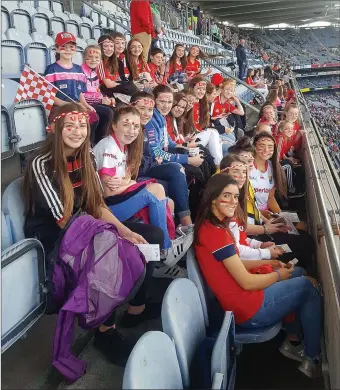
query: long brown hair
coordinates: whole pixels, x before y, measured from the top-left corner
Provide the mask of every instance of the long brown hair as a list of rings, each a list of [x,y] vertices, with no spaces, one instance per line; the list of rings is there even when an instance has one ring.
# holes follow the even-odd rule
[[[251,139],[247,136],[246,135],[241,138],[233,145],[230,148],[229,146],[228,152],[234,154],[234,155],[238,155],[244,152],[248,152],[253,154],[254,156],[255,152],[253,145],[251,143]]]
[[[199,124],[202,129],[204,129],[208,127],[210,123],[210,119],[209,106],[208,100],[206,94],[205,94],[203,98],[199,100],[199,112],[200,116],[199,120]],[[194,95],[194,89],[195,85],[201,82],[205,82],[207,83],[204,77],[202,76],[197,76],[193,78],[192,79],[189,84],[189,89]]]
[[[255,159],[256,157],[256,144],[263,138],[268,138],[272,140],[274,144],[274,151],[273,155],[270,160],[271,160],[273,168],[274,183],[279,192],[282,196],[287,197],[287,185],[284,172],[279,162],[279,158],[277,150],[277,146],[275,140],[275,138],[269,133],[264,131],[259,133],[254,137],[253,144],[255,148]]]
[[[269,103],[273,105],[276,103],[278,96],[279,89],[277,88],[271,88],[269,91],[266,101],[266,103]]]
[[[184,101],[187,103],[187,100],[185,94],[182,92],[177,92],[173,94],[173,103],[172,108],[176,107],[179,103],[179,102],[183,100]],[[186,108],[184,112],[179,118],[175,118],[177,125],[177,127],[178,133],[184,135],[183,133],[183,129],[185,120],[185,117],[187,110]],[[172,112],[170,111],[171,112],[167,115],[170,116],[172,119],[173,117]],[[175,128],[174,131],[176,131]]]
[[[239,202],[238,206],[236,210],[236,215],[240,223],[246,228],[247,224],[247,210],[248,188],[248,171],[246,179],[244,186],[240,189]],[[220,164],[220,170],[222,174],[230,175],[228,168],[235,162],[244,165],[247,171],[247,166],[245,162],[240,158],[236,154],[228,153],[222,160]]]
[[[103,64],[104,68],[108,70],[111,75],[115,75],[118,71],[118,61],[117,57],[113,51],[113,56],[109,57],[105,56],[104,51],[101,44],[106,40],[107,40],[111,41],[114,45],[114,40],[112,36],[107,34],[100,36],[98,40],[98,44],[100,45],[102,52],[102,56]]]
[[[231,237],[233,237],[231,231],[230,233],[229,224],[231,218],[227,218],[222,222],[218,220],[212,212],[213,201],[217,199],[221,194],[225,187],[232,185],[237,186],[237,182],[229,175],[218,174],[211,177],[208,182],[205,189],[200,205],[195,222],[194,231],[194,241],[195,245],[200,245],[199,238],[199,233],[201,228],[205,221],[209,221],[214,225],[222,225],[229,233]]]
[[[73,213],[74,203],[74,190],[69,175],[67,158],[65,154],[64,143],[62,136],[62,132],[64,125],[64,118],[59,118],[53,126],[53,131],[48,134],[44,143],[33,155],[28,163],[24,176],[23,187],[26,213],[35,212],[34,207],[35,194],[33,185],[35,176],[33,170],[33,161],[36,157],[46,155],[51,153],[51,162],[55,180],[58,184],[63,208],[63,216],[65,221],[69,220]],[[88,121],[87,128],[87,135],[85,141],[76,151],[75,158],[79,159],[82,164],[81,173],[82,187],[81,204],[84,205],[84,211],[96,218],[100,218],[101,212],[100,207],[105,207],[101,187],[90,154],[90,126]],[[68,103],[58,108],[56,116],[73,111],[84,112],[88,112],[81,104],[75,103]]]
[[[128,43],[126,51],[126,55],[127,61],[131,70],[131,72],[133,80],[139,80],[138,63],[141,62],[142,64],[144,69],[147,65],[142,52],[138,58],[137,63],[134,59],[131,53],[131,46],[133,42],[137,42],[141,44],[143,48],[143,45],[139,38],[132,38]]]
[[[127,165],[130,171],[132,179],[137,177],[142,158],[143,152],[143,144],[144,140],[143,131],[141,125],[139,133],[137,137],[131,144],[127,145],[128,154]],[[139,111],[134,107],[125,105],[121,105],[119,108],[115,109],[112,124],[116,125],[119,120],[123,115],[132,114],[140,117]],[[115,134],[113,129],[111,126],[111,130],[110,134]]]
[[[186,112],[184,116],[183,127],[182,129],[184,136],[188,136],[192,134],[195,130],[195,125],[193,115],[193,109],[191,108],[192,109],[187,109]],[[187,96],[190,95],[195,96],[193,90],[191,89],[187,89],[183,91],[186,98],[187,100]]]
[[[177,56],[176,54],[177,48],[182,47],[183,47],[185,51],[185,46],[182,44],[179,43],[175,45],[173,53],[171,57],[170,56],[169,64],[173,69],[174,71],[176,68],[176,62]],[[187,57],[185,53],[184,54],[184,55],[180,60],[182,67],[183,73],[186,69],[187,65]]]

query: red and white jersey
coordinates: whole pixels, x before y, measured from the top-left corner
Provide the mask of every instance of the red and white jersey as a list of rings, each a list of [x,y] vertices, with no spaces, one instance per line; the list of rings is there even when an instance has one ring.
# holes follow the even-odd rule
[[[114,135],[111,135],[104,138],[95,146],[93,150],[96,158],[97,168],[100,178],[104,175],[112,176],[117,176],[123,178],[126,176],[127,152],[127,148],[121,148],[119,143]]]
[[[259,169],[258,170],[254,162],[254,168],[250,171],[249,175],[249,179],[254,190],[255,196],[258,206],[260,210],[268,210],[268,202],[269,194],[272,189],[275,185],[274,181],[273,172],[272,162],[267,160],[266,167],[266,171],[262,173]]]
[[[188,64],[187,62],[186,72],[189,79],[193,78],[194,77],[200,73],[201,68],[201,64],[199,60],[195,59],[192,63],[188,57]]]
[[[234,102],[226,101],[222,103],[221,98],[221,96],[217,96],[211,106],[211,116],[214,117],[215,117],[229,113],[232,113],[237,107],[232,103]]]

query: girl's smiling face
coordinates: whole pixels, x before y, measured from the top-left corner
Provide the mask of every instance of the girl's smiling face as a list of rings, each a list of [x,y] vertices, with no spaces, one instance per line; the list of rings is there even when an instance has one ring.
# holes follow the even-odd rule
[[[128,145],[132,143],[138,136],[138,135],[141,130],[141,120],[139,115],[131,114],[133,113],[127,113],[129,114],[124,114],[119,118],[118,122],[112,125],[113,130],[115,135],[117,139],[121,145]]]
[[[70,42],[60,47],[58,47],[56,48],[56,52],[60,54],[60,58],[67,61],[71,60],[74,55],[76,52],[76,43],[72,42]]]
[[[114,46],[116,55],[119,55],[123,53],[126,47],[126,41],[122,38],[118,37],[114,39]]]
[[[291,122],[294,123],[298,120],[299,112],[298,108],[294,108],[292,107],[284,114],[286,115],[286,119]]]
[[[193,57],[197,57],[199,54],[200,50],[198,46],[193,46],[190,50],[190,55]]]
[[[173,100],[173,94],[171,93],[160,93],[156,99],[155,100],[158,111],[164,116],[168,115],[172,108]]]
[[[89,68],[94,69],[100,64],[101,58],[101,52],[98,50],[94,49],[90,49],[86,54],[85,58],[85,62]]]
[[[249,172],[254,166],[254,157],[252,153],[250,152],[243,151],[242,153],[237,156],[241,159],[246,163]]]
[[[264,120],[271,121],[269,122],[275,121],[275,111],[273,107],[269,106],[268,106],[264,108],[263,113],[263,117],[266,119]]]
[[[239,194],[239,190],[238,186],[234,185],[229,185],[224,188],[222,192],[217,199],[214,200],[212,206],[212,211],[221,221],[225,218],[232,218],[238,205]]]
[[[205,96],[206,92],[207,83],[203,81],[196,84],[195,85],[193,89],[195,95],[197,99],[201,100],[204,96]]]
[[[273,155],[274,153],[274,142],[272,139],[268,138],[262,138],[256,143],[255,147],[256,151],[256,156],[265,161],[269,160]]]
[[[230,167],[227,168],[227,173],[237,181],[238,187],[240,189],[242,189],[247,179],[247,166],[246,164],[242,164],[236,161],[231,163]]]
[[[145,126],[152,118],[154,110],[154,101],[150,99],[146,98],[143,98],[138,101],[134,105],[139,112],[141,116],[141,125]]]
[[[188,104],[186,100],[180,100],[177,104],[177,105],[172,108],[171,111],[172,115],[176,118],[178,118],[183,115],[186,109]]]
[[[187,108],[187,110],[191,110],[196,102],[197,104],[199,100],[196,96],[195,96],[191,94],[188,94],[186,97],[188,103]]]
[[[283,135],[288,138],[291,138],[294,132],[293,127],[294,127],[293,124],[294,123],[289,122],[285,123],[281,130],[280,130]]]
[[[71,153],[66,153],[71,155],[73,151],[77,150],[85,141],[88,133],[88,128],[86,115],[82,113],[72,114],[74,113],[70,113],[65,116],[64,121],[62,132],[62,137],[66,151],[71,151]]]
[[[226,85],[222,90],[222,95],[225,99],[229,99],[233,97],[234,97],[235,91],[235,86],[231,85]]]
[[[138,57],[142,54],[143,50],[143,47],[141,43],[137,41],[133,41],[131,44],[130,49],[131,54],[136,57]]]
[[[207,94],[207,97],[208,103],[213,103],[216,97],[218,96],[218,92],[217,91],[215,87],[212,92],[213,93]]]
[[[176,54],[177,58],[182,58],[185,54],[185,48],[181,46],[180,46],[176,48]]]
[[[103,52],[106,57],[111,57],[114,53],[115,47],[114,42],[108,39],[106,39],[101,43],[103,50]]]

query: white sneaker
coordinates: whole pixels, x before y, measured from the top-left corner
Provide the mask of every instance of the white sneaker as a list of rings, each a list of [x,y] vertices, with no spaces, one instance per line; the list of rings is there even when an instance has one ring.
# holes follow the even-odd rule
[[[190,224],[188,225],[182,226],[184,225],[178,225],[178,227],[176,229],[176,233],[181,236],[185,235],[184,236],[189,234],[193,232],[194,228],[194,224]]]
[[[185,255],[192,244],[194,235],[192,230],[192,232],[185,235],[181,235],[174,240],[173,239],[171,248],[168,249],[164,251],[165,253],[165,257],[161,256],[162,260],[167,266],[172,267]]]
[[[161,263],[156,265],[153,273],[153,277],[158,278],[168,278],[172,279],[181,278],[187,278],[187,271],[183,268],[180,267],[176,265],[171,268],[168,266],[164,264]]]

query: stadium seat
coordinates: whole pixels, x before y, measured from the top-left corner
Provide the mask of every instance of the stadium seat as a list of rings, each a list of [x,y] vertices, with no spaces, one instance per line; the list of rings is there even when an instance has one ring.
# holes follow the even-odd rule
[[[98,45],[98,41],[94,39],[87,39],[86,41],[87,45]]]
[[[99,38],[103,33],[103,31],[101,27],[96,25],[92,28],[92,30],[93,38],[97,40],[99,39]]]
[[[77,21],[72,19],[70,21],[70,19],[66,21],[65,24],[66,31],[71,33],[76,37],[81,37],[80,30],[80,26],[79,26]]]
[[[93,21],[94,25],[98,25],[98,27],[101,23],[100,18],[100,14],[94,10],[92,9],[91,8],[90,19]]]
[[[171,283],[166,292],[163,299],[161,314],[163,331],[174,341],[181,372],[184,387],[188,388],[190,384],[190,377],[189,375],[190,365],[196,350],[206,338],[206,331],[203,314],[197,289],[193,282],[187,279],[176,279]]]
[[[11,21],[10,14],[7,8],[6,8],[1,5],[1,29],[2,33],[5,33],[6,30],[12,26]]]
[[[66,30],[65,21],[66,23],[67,17],[65,14],[57,12],[58,16],[54,14],[54,16],[50,19],[51,25],[51,32],[54,37],[60,32],[62,32]]]
[[[242,328],[238,326],[235,327],[235,338],[237,343],[245,344],[256,343],[260,343],[268,341],[275,337],[279,333],[281,329],[281,323],[274,324],[276,325],[263,328],[252,329],[248,329]],[[191,248],[188,252],[187,257],[187,261],[188,277],[197,287],[201,303],[203,310],[203,312],[208,314],[208,306],[209,300],[207,297],[207,287],[205,282],[203,278],[197,261]]]
[[[2,105],[6,107],[8,110],[13,104],[15,99],[19,84],[13,80],[4,78],[1,83],[1,95]]]
[[[12,139],[12,124],[10,115],[7,109],[7,108],[2,105],[1,106],[1,160],[12,157],[14,155],[15,151],[14,144],[13,146]]]
[[[2,201],[2,210],[10,227],[12,238],[13,243],[19,242],[25,238],[24,231],[24,224],[25,220],[24,213],[24,202],[22,196],[22,188],[23,178],[18,178],[8,185],[3,194]]]
[[[80,25],[80,33],[83,39],[87,40],[88,39],[92,39],[93,37],[92,27],[94,26],[92,21],[89,19],[85,17],[82,18],[82,22]]]
[[[20,78],[21,73],[24,67],[25,61],[25,57],[24,50],[22,46],[19,42],[12,40],[4,40],[1,45],[2,69],[2,76],[5,80],[5,78]]]
[[[8,348],[24,335],[43,314],[45,305],[45,296],[40,289],[45,280],[44,259],[44,251],[40,242],[35,239],[26,239],[12,245],[3,251],[1,257],[1,314],[2,318],[1,339],[1,353],[5,352]]]
[[[64,6],[62,1],[58,1],[54,0],[49,2],[51,3],[51,9],[54,13],[54,11],[60,12],[64,12]]]
[[[51,4],[50,4],[51,2],[47,0],[38,0],[38,7],[40,7],[51,11],[52,10],[51,8]]]
[[[82,49],[83,51],[87,46],[87,42],[84,40],[80,38],[79,39],[78,37],[76,42],[78,47]]]
[[[109,14],[107,15],[111,16],[107,20],[107,28],[111,30],[115,30],[115,22],[111,19],[109,19],[111,18],[115,19],[113,18],[115,17],[113,12],[112,11],[107,13]]]
[[[36,71],[37,73],[44,74],[46,68],[50,63],[50,57],[48,48],[44,43],[34,42],[29,44],[25,47],[25,51],[26,63],[28,63],[32,69]]]
[[[211,378],[213,386],[211,387],[214,389],[234,389],[236,374],[236,361],[235,338],[235,326],[233,312],[228,312],[228,315],[225,315],[223,322],[213,348],[211,360]]]
[[[181,374],[176,354],[175,346],[172,341],[165,333],[158,331],[151,331],[144,334],[138,341],[131,353],[125,368],[122,387],[124,390],[133,389],[183,389]]]
[[[32,42],[32,39],[29,34],[21,30],[15,29],[16,28],[11,28],[7,30],[5,34],[8,40],[9,40],[15,41],[21,44],[23,48],[27,45]]]
[[[52,48],[50,47],[54,46],[54,40],[48,35],[43,34],[38,32],[35,32],[31,34],[32,41],[35,42],[43,43],[48,48]]]
[[[8,221],[7,220],[3,212],[1,211],[2,218],[1,225],[1,250],[2,252],[13,244],[13,240],[11,232],[10,222]]]
[[[54,16],[52,12],[46,9],[39,7],[38,9],[37,7],[37,12],[33,15],[32,19],[33,27],[33,31],[36,32],[47,35],[50,35],[51,31],[51,23],[50,21],[53,17]]]
[[[13,106],[10,112],[12,119],[15,133],[19,139],[16,145],[16,150],[20,153],[25,153],[36,149],[40,146],[41,142],[45,140],[46,134],[47,119],[45,109],[42,103],[36,100],[26,100],[17,103]],[[28,131],[27,123],[31,124]]]
[[[25,4],[19,3],[19,5],[20,9],[13,10],[11,13],[12,22],[14,28],[21,30],[29,34],[32,32],[33,28],[32,18],[33,16],[36,12],[35,8]]]

